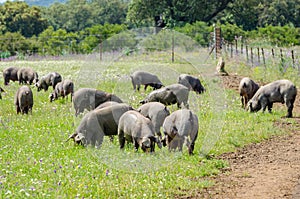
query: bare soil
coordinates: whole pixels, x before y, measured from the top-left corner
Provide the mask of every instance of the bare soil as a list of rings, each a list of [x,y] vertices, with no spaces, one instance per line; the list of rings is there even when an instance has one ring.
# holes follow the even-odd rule
[[[218,198],[223,199],[227,198],[234,199],[241,198],[245,199],[249,198],[270,199],[295,198],[300,198],[300,132],[300,93],[298,90],[298,94],[293,112],[294,116],[293,120],[295,120],[294,125],[283,118],[273,124],[286,130],[287,134],[279,136],[274,136],[260,143],[251,144],[243,148],[237,149],[235,152],[223,154],[218,158],[229,161],[229,167],[222,170],[221,174],[209,178],[216,183],[212,187],[201,190],[197,195],[189,198]],[[243,77],[232,75],[222,77],[223,83],[226,88],[238,90],[239,82]]]

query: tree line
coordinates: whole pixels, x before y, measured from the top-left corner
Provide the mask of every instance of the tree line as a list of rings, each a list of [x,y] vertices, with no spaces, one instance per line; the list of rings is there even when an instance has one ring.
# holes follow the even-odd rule
[[[233,41],[238,37],[247,40],[264,40],[273,45],[300,45],[300,0],[291,1],[287,0],[278,1],[264,0],[218,0],[214,1],[198,0],[151,0],[147,1],[141,0],[69,0],[65,4],[55,3],[49,7],[30,6],[26,3],[21,1],[9,1],[0,6],[0,41],[1,57],[18,53],[25,54],[29,52],[41,54],[58,55],[66,53],[89,53],[100,43],[111,36],[126,30],[141,27],[155,26],[161,28],[171,28],[184,33],[193,38],[201,45],[208,45],[210,39],[209,34],[213,29],[214,23],[222,28],[222,35],[226,41]]]

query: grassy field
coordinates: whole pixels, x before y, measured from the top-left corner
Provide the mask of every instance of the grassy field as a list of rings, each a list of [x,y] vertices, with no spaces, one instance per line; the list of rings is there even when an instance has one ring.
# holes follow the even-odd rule
[[[177,76],[181,73],[187,73],[198,75],[207,90],[204,94],[198,95],[190,93],[190,108],[199,116],[199,135],[196,143],[194,156],[189,156],[185,147],[182,153],[177,152],[171,153],[165,148],[156,150],[155,154],[145,154],[140,151],[136,154],[130,146],[123,152],[119,150],[117,138],[111,144],[107,138],[100,149],[86,148],[75,146],[72,141],[65,142],[69,135],[73,133],[80,121],[80,117],[75,117],[70,99],[61,99],[50,103],[48,97],[52,90],[39,92],[32,86],[34,97],[34,104],[32,115],[17,115],[13,102],[15,92],[19,86],[17,82],[12,83],[8,86],[3,86],[3,81],[1,77],[1,85],[7,93],[2,93],[3,98],[0,102],[0,198],[153,198],[172,198],[176,195],[187,196],[193,195],[198,190],[204,187],[210,186],[214,183],[202,177],[218,174],[219,170],[227,166],[226,161],[216,160],[215,156],[253,142],[258,142],[273,135],[285,133],[272,124],[285,114],[286,109],[277,109],[271,114],[256,113],[252,114],[245,112],[241,107],[239,96],[235,91],[226,90],[222,87],[219,77],[213,75],[215,63],[214,59],[204,63],[204,57],[199,57],[201,61],[193,60],[188,62],[189,58],[195,56],[177,56],[173,64],[168,54],[158,53],[154,56],[147,55],[117,56],[101,62],[91,56],[81,60],[76,59],[60,60],[20,61],[0,62],[0,71],[9,66],[26,66],[34,68],[41,76],[53,71],[59,72],[64,78],[74,80],[76,90],[81,87],[91,87],[114,93],[119,96],[127,103],[137,109],[140,100],[144,98],[151,90],[134,92],[129,77],[130,72],[139,69],[144,69],[157,74],[165,84],[175,83]],[[257,75],[242,65],[239,69],[244,71],[243,75]],[[228,72],[235,72],[235,64],[229,64]],[[177,106],[169,106],[170,111],[176,110]]]

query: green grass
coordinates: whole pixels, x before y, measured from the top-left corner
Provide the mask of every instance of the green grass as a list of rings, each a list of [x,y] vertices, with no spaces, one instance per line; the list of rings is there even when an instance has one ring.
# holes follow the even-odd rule
[[[213,185],[213,181],[208,181],[202,177],[216,175],[220,169],[228,166],[225,161],[205,157],[224,153],[254,142],[258,142],[271,136],[284,133],[272,124],[285,114],[285,108],[276,109],[272,114],[259,112],[251,114],[242,110],[238,94],[233,91],[225,90],[221,87],[219,77],[198,74],[204,70],[208,73],[214,68],[214,63],[207,63],[199,62],[200,67],[187,63],[185,59],[177,56],[174,64],[170,62],[170,57],[162,52],[154,55],[135,55],[128,57],[121,57],[116,60],[102,63],[91,59],[84,60],[52,61],[28,61],[0,62],[0,70],[8,66],[29,66],[34,68],[41,76],[51,71],[56,71],[62,74],[63,78],[75,81],[75,91],[80,87],[93,87],[115,93],[136,109],[139,105],[139,100],[143,99],[151,90],[134,93],[128,74],[137,69],[147,69],[158,74],[166,84],[175,83],[178,73],[189,73],[200,76],[208,92],[201,95],[190,94],[190,107],[199,116],[199,135],[196,143],[194,156],[188,156],[187,149],[180,153],[169,153],[166,148],[156,150],[155,154],[134,153],[132,147],[127,147],[124,152],[119,150],[117,138],[112,144],[106,138],[101,149],[84,148],[80,146],[75,146],[72,141],[65,142],[69,135],[73,133],[80,122],[80,118],[76,118],[70,100],[62,99],[50,103],[48,97],[52,89],[46,92],[39,92],[32,86],[34,97],[33,115],[17,115],[13,103],[14,94],[19,86],[17,82],[12,83],[8,86],[2,86],[6,91],[3,95],[0,108],[0,198],[112,198],[171,198],[175,195],[188,196],[192,195],[202,188]],[[170,106],[171,111],[177,110],[176,106]]]

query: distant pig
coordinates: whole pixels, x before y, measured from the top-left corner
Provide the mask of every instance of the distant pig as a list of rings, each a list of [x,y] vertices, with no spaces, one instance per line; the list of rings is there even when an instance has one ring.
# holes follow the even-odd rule
[[[137,89],[139,92],[141,84],[142,85],[144,85],[144,90],[146,90],[148,86],[150,86],[154,88],[154,89],[158,89],[162,87],[163,85],[162,83],[157,76],[151,73],[144,71],[136,71],[131,75],[130,75],[132,82],[132,84],[135,91]]]
[[[17,91],[15,95],[14,103],[16,107],[17,114],[21,113],[24,114],[28,114],[28,112],[32,112],[33,102],[33,95],[31,90],[30,87],[26,86],[21,86]]]
[[[50,97],[50,102],[51,102],[58,99],[58,97],[63,97],[61,98],[67,97],[70,93],[71,97],[71,101],[72,103],[72,99],[74,92],[74,83],[70,80],[64,80],[56,84],[54,91],[50,94],[49,99]]]
[[[132,107],[123,103],[121,103],[110,107],[106,107],[101,109],[96,109],[91,111],[84,115],[81,121],[74,134],[73,134],[67,139],[73,139],[75,143],[85,146],[92,145],[90,146],[100,147],[102,143],[105,136],[110,136],[117,135],[118,131],[118,126],[120,118],[124,113],[132,109]]]
[[[38,81],[38,73],[33,70],[34,69],[27,67],[29,68],[20,68],[17,73],[19,84],[27,84],[31,85],[33,83],[37,83]]]
[[[140,113],[136,111],[132,110],[133,111],[128,111],[121,116],[119,121],[118,130],[119,141],[120,145],[120,149],[124,149],[125,141],[130,142],[132,142],[136,151],[137,151],[140,146],[145,153],[149,148],[151,153],[155,151],[155,143],[157,143],[159,148],[161,148],[162,147],[160,141],[156,136],[155,138],[155,130],[153,125],[149,118],[147,118]]]
[[[242,106],[245,110],[247,105],[247,104],[250,99],[252,98],[259,88],[259,85],[255,82],[249,78],[247,76],[240,81],[239,87],[239,91],[241,98]]]
[[[4,68],[3,73],[4,85],[8,85],[8,84],[10,80],[14,81],[18,81],[18,75],[17,75],[19,68],[17,67],[9,67],[5,69]]]
[[[204,92],[205,90],[200,81],[199,78],[189,75],[185,74],[181,74],[178,78],[178,83],[183,85],[187,87],[189,90],[194,91],[199,94]]]
[[[295,86],[291,81],[287,80],[277,80],[259,88],[247,105],[247,110],[249,110],[252,112],[256,112],[262,109],[263,113],[265,110],[267,106],[270,113],[272,110],[273,103],[279,102],[283,104],[284,102],[288,108],[286,117],[292,117],[292,113],[294,105],[293,105],[297,94],[297,90]]]
[[[189,92],[188,88],[181,84],[173,84],[167,86],[151,92],[144,100],[140,101],[141,104],[144,104],[150,102],[160,102],[166,105],[175,104],[177,104],[178,107],[183,108],[188,108],[188,102]]]
[[[166,137],[162,140],[164,144],[168,146],[169,150],[176,150],[177,147],[181,152],[184,143],[185,141],[188,148],[188,152],[191,156],[193,153],[194,147],[198,134],[198,130],[199,126],[198,122],[198,118],[191,110],[185,109],[182,109],[175,111],[167,117],[166,118],[163,124],[163,129],[165,136]]]
[[[161,136],[160,128],[161,128],[165,119],[170,113],[167,107],[163,104],[159,102],[151,102],[144,104],[137,109],[140,113],[151,120],[154,126],[155,131],[156,135]]]
[[[99,90],[91,88],[81,88],[74,93],[73,104],[75,110],[75,114],[76,116],[80,113],[84,112],[85,109],[90,111],[91,110],[95,109],[97,107],[101,104],[107,101],[114,101],[120,103],[124,102],[120,99],[120,98],[113,94],[109,93]]]
[[[51,72],[44,76],[35,84],[37,88],[37,91],[41,91],[43,88],[45,92],[46,91],[47,91],[49,86],[52,86],[54,91],[56,84],[62,81],[62,78],[60,74],[56,72]]]

